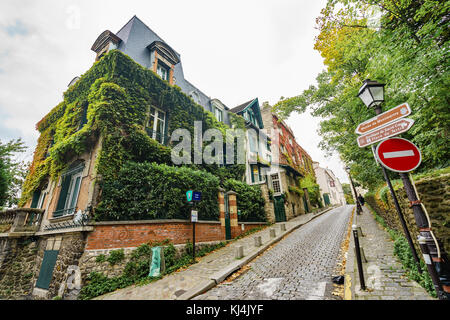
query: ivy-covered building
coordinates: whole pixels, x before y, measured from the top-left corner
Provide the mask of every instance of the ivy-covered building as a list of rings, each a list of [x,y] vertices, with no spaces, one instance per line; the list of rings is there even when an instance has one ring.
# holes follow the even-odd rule
[[[186,190],[202,191],[202,198],[195,209],[199,212],[198,235],[202,241],[224,240],[266,223],[265,203],[261,187],[246,184],[246,163],[221,164],[189,163],[178,165],[172,162],[172,151],[178,142],[172,140],[174,131],[181,128],[187,130],[192,138],[196,135],[194,123],[201,123],[201,133],[214,128],[226,136],[229,128],[247,129],[246,119],[231,111],[218,99],[211,99],[184,78],[180,55],[137,18],[133,17],[117,34],[106,30],[96,40],[91,49],[97,54],[93,66],[85,73],[71,81],[62,101],[37,123],[36,128],[40,134],[28,175],[24,183],[18,211],[0,212],[0,221],[5,241],[3,245],[6,258],[0,257],[0,270],[9,270],[20,252],[27,252],[26,261],[31,261],[26,268],[8,276],[0,275],[0,297],[5,296],[12,278],[18,281],[27,275],[23,290],[12,295],[31,294],[49,297],[64,293],[68,267],[90,259],[87,252],[133,246],[153,240],[169,240],[175,243],[185,243],[192,234],[189,219],[192,207],[186,200]],[[194,143],[187,155],[194,159],[197,151]],[[200,144],[200,152],[206,151],[206,144]],[[259,107],[256,99],[251,108]],[[238,152],[235,146],[233,156]]]
[[[292,131],[286,123],[271,112],[271,106],[264,102],[261,112],[262,118],[265,128],[277,136],[278,140],[272,145],[272,165],[267,173],[268,185],[273,194],[273,198],[275,210],[276,221],[280,221],[291,218],[304,213],[309,212],[313,209],[311,205],[311,198],[315,181],[315,176],[312,159],[306,151],[298,144]]]

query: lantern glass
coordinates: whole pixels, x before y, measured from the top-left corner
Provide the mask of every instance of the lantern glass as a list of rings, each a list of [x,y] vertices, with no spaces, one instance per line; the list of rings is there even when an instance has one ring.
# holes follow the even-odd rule
[[[379,85],[381,86],[374,86],[370,88],[370,89],[374,102],[378,102],[379,103],[384,101],[384,90],[383,86]]]
[[[362,100],[364,104],[368,107],[376,106],[380,104],[384,101],[384,84],[378,83],[378,82],[368,79],[366,80],[365,80],[363,85],[360,89],[358,95],[358,97]]]
[[[367,88],[365,88],[359,95],[359,97],[367,107],[370,107],[371,103],[372,105],[373,99],[369,89]]]

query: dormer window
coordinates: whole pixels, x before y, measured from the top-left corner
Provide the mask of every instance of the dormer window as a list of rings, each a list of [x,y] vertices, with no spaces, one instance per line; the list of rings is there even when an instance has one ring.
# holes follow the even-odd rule
[[[224,120],[224,115],[225,107],[221,102],[221,101],[217,99],[213,99],[211,102],[211,111],[214,115],[217,120],[221,122],[225,121]]]
[[[121,39],[109,30],[106,30],[98,36],[98,37],[94,43],[91,48],[92,51],[96,52],[97,56],[96,57],[96,61],[97,61],[110,50],[116,49],[121,41]]]
[[[164,80],[169,81],[170,69],[170,67],[169,67],[160,60],[159,60],[157,64],[156,73]]]
[[[146,47],[150,52],[151,68],[154,72],[158,74],[162,79],[168,81],[172,86],[174,83],[174,78],[173,74],[175,65],[180,62],[179,58],[175,51],[169,46],[165,43],[161,41],[155,41]]]

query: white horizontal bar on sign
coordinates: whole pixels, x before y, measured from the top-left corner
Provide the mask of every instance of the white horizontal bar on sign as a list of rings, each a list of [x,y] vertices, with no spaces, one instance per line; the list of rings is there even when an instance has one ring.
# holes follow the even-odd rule
[[[387,152],[383,153],[383,155],[385,159],[390,158],[406,157],[410,156],[414,156],[414,154],[413,150],[405,150],[405,151]]]

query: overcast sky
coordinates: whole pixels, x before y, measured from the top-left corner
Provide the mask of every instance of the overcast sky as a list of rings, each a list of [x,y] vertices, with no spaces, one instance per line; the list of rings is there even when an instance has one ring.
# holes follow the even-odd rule
[[[290,97],[298,94],[313,84],[318,73],[324,69],[323,60],[318,52],[313,49],[314,39],[318,32],[315,28],[315,19],[325,5],[326,0],[237,0],[217,1],[213,0],[147,1],[80,0],[76,1],[50,0],[0,0],[0,38],[2,42],[0,49],[0,138],[2,142],[21,137],[30,148],[24,158],[31,159],[38,137],[35,124],[62,100],[62,95],[73,78],[87,71],[94,62],[95,53],[89,49],[100,33],[107,29],[115,33],[135,14],[181,55],[185,78],[210,97],[219,99],[230,108],[256,97],[262,102],[276,103],[281,96]],[[318,147],[320,140],[317,131],[319,120],[307,114],[293,114],[287,121],[293,130],[297,141],[321,166],[330,168],[343,183],[349,181],[337,154],[327,159]]]

